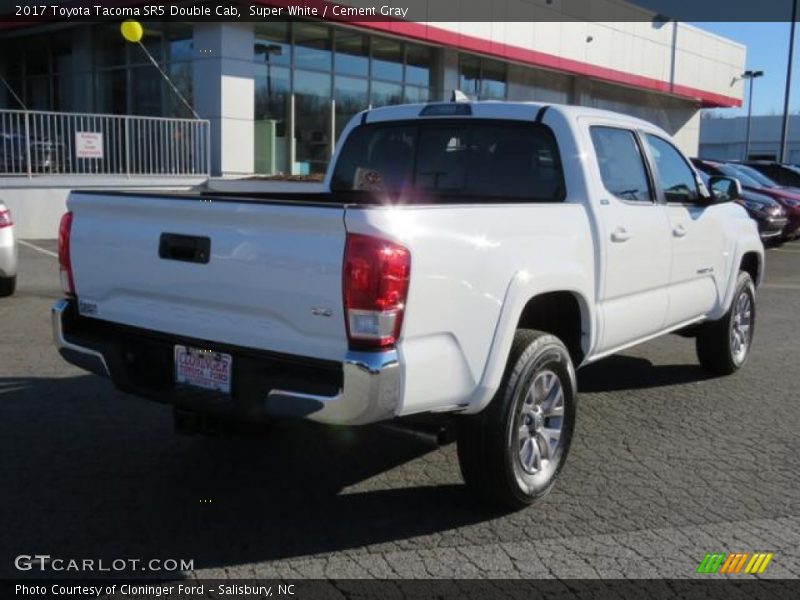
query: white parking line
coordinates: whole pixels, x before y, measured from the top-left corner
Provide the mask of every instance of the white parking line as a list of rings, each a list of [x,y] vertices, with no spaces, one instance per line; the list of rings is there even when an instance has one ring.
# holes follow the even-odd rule
[[[49,250],[42,248],[24,240],[18,240],[18,243],[52,257],[58,258],[58,254]]]
[[[791,249],[782,248],[778,249],[772,249],[772,251],[782,253],[793,253],[800,254],[800,249],[794,250],[796,249]]]

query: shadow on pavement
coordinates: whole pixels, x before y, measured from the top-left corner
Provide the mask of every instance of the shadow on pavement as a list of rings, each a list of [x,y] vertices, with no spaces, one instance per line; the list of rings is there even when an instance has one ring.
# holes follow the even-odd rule
[[[714,377],[698,365],[679,364],[675,365],[655,365],[648,359],[623,355],[615,355],[584,367],[578,373],[578,388],[581,393],[589,393],[608,392],[679,385],[687,383],[704,381]]]
[[[0,559],[0,577],[13,575],[13,557],[19,554],[46,554],[71,558],[193,558],[196,568],[219,567],[337,551],[403,540],[489,519],[493,516],[476,505],[458,480],[455,464],[452,485],[419,486],[419,474],[415,472],[416,487],[407,486],[412,475],[403,476],[404,464],[432,451],[432,446],[381,427],[334,428],[299,422],[279,422],[263,437],[210,439],[174,435],[169,408],[120,394],[101,378],[81,376],[63,379],[29,378],[0,378],[0,474],[4,490],[0,505],[7,518],[0,536],[0,545],[9,556]],[[395,468],[400,472],[382,476]]]

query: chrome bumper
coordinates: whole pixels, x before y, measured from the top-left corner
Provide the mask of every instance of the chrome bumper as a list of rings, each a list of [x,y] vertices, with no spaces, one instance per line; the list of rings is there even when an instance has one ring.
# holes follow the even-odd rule
[[[70,343],[64,337],[64,318],[71,305],[71,299],[60,299],[54,303],[51,309],[51,316],[53,335],[57,350],[66,361],[93,373],[106,377],[110,377],[110,371],[103,355],[97,351]]]
[[[396,351],[378,353],[358,352],[348,352],[343,364],[344,378],[343,386],[337,395],[323,396],[299,393],[288,390],[274,389],[267,394],[266,409],[268,413],[278,416],[296,416],[327,424],[358,425],[372,423],[390,419],[396,416],[400,406],[400,373]]]
[[[401,394],[400,370],[396,350],[384,352],[348,352],[343,363],[343,386],[336,395],[327,396],[310,394],[284,389],[274,389],[258,401],[263,412],[271,416],[301,418],[327,424],[360,425],[390,419],[396,416],[400,408]],[[57,349],[65,360],[90,372],[107,377],[113,377],[103,354],[95,350],[77,345],[67,340],[64,331],[64,320],[68,311],[72,310],[72,300],[63,299],[56,302],[51,309],[53,334]]]

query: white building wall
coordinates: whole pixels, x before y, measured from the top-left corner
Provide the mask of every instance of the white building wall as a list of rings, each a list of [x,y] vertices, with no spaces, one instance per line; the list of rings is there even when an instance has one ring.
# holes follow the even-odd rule
[[[689,119],[676,131],[672,134],[679,148],[686,154],[691,157],[697,156],[699,152],[700,120],[700,112],[695,110]]]
[[[573,102],[573,96],[574,77],[554,72],[511,64],[508,69],[508,99],[513,100],[546,102],[566,104]]]
[[[252,23],[196,23],[194,29],[195,58],[193,65],[194,102],[197,112],[211,121],[211,148],[222,148],[221,152],[212,152],[212,172],[227,175],[248,175],[254,172],[254,113],[255,91],[253,69],[254,28]]]
[[[615,111],[644,119],[658,125],[670,134],[683,152],[692,156],[697,154],[699,135],[699,104],[672,97],[585,79],[578,79],[576,103],[587,106]]]
[[[711,159],[729,160],[741,160],[745,158],[745,146],[747,117],[726,118],[722,117],[700,118],[700,156]],[[778,115],[752,116],[749,154],[778,158],[783,118]],[[800,115],[790,115],[787,140],[786,161],[793,164],[800,164]]]
[[[663,91],[691,98],[695,91],[726,98],[740,104],[745,86],[739,77],[744,69],[746,48],[742,45],[684,23],[653,21],[656,14],[620,0],[592,0],[590,17],[619,19],[612,22],[586,22],[586,2],[575,0],[494,0],[485,4],[463,3],[457,12],[450,3],[445,9],[437,0],[411,0],[408,4],[415,15],[429,15],[430,21],[422,25],[462,36],[487,42],[487,51],[500,57],[510,50],[519,49],[543,54],[535,59],[551,67],[565,70],[590,68],[661,82]],[[340,4],[357,6],[364,3],[357,0],[342,0]],[[439,13],[453,22],[435,21]],[[435,34],[425,34],[432,40]],[[504,18],[515,21],[498,21]]]

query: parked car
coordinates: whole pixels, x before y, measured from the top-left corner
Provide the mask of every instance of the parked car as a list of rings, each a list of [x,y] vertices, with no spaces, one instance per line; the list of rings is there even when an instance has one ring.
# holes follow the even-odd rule
[[[26,174],[28,169],[28,152],[30,149],[30,156],[31,172],[36,173],[56,173],[65,171],[67,163],[66,151],[63,144],[46,138],[31,138],[29,150],[26,146],[24,133],[13,131],[0,132],[0,173],[11,174]]]
[[[711,176],[726,176],[735,178],[739,180],[744,190],[764,194],[776,200],[785,210],[788,221],[783,230],[782,240],[794,239],[800,232],[800,191],[793,188],[785,188],[778,185],[761,174],[745,165],[700,159],[691,159],[696,168]]]
[[[0,199],[0,297],[12,295],[15,291],[18,265],[17,251],[14,236],[14,231],[12,218],[9,210],[4,203]]]
[[[787,187],[791,187],[800,189],[800,167],[771,161],[745,161],[742,164],[758,171],[781,186]]]
[[[0,173],[9,174],[21,174],[27,172],[27,155],[25,145],[24,136],[20,136],[15,133],[5,132],[0,132]]]
[[[459,464],[468,486],[484,499],[506,507],[523,507],[548,493],[562,468],[575,430],[578,367],[671,331],[695,336],[699,363],[720,376],[741,369],[751,352],[756,314],[755,290],[763,275],[764,251],[755,224],[734,201],[741,186],[733,178],[711,177],[711,193],[665,132],[644,120],[592,108],[503,102],[456,102],[384,107],[359,113],[346,127],[320,193],[230,195],[201,193],[72,192],[60,227],[59,257],[65,296],[52,309],[54,333],[60,353],[69,362],[110,378],[121,390],[169,403],[181,418],[259,420],[289,416],[333,424],[362,425],[427,412],[452,413],[457,422]]]
[[[735,201],[744,207],[752,219],[756,221],[762,242],[768,243],[780,240],[788,221],[785,209],[775,200],[768,196],[743,188],[740,197]],[[706,185],[710,185],[710,176],[703,171],[698,172]]]

